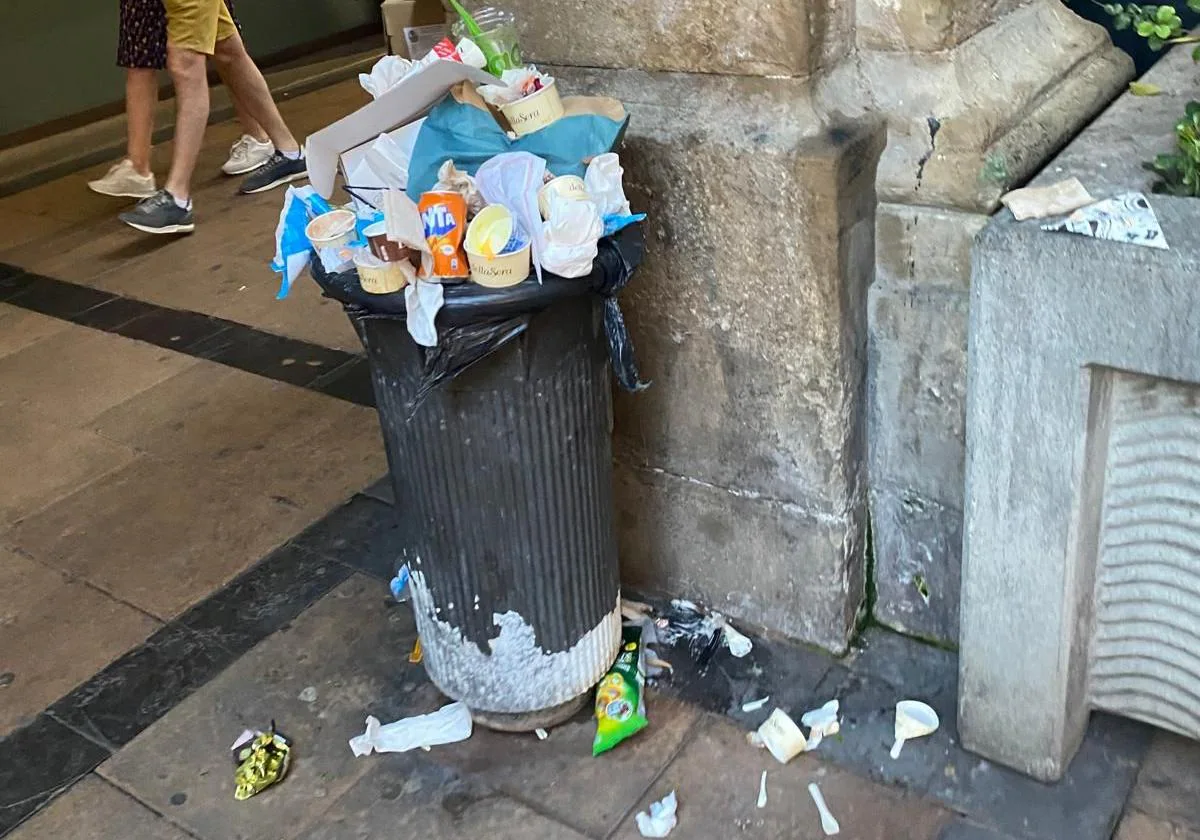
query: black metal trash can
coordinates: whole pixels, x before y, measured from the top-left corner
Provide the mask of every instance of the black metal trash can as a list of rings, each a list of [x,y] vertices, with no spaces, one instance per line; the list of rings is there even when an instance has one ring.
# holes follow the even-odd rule
[[[502,332],[515,322],[525,328],[514,338],[457,351],[457,373],[429,387],[439,352],[456,341],[452,328],[436,352],[422,348],[411,339],[401,312],[381,313],[387,301],[365,301],[354,283],[313,272],[328,294],[343,301],[366,350],[406,545],[415,615],[429,677],[448,697],[465,702],[479,722],[499,729],[528,730],[557,723],[575,713],[617,656],[621,632],[618,561],[613,515],[610,359],[627,353],[634,382],[637,374],[627,340],[611,341],[614,303],[593,292],[606,288],[597,278],[522,284],[510,291],[447,286],[447,304],[438,318],[439,332],[456,324]],[[629,249],[610,245],[596,271],[623,272],[622,286],[640,255],[640,232]]]

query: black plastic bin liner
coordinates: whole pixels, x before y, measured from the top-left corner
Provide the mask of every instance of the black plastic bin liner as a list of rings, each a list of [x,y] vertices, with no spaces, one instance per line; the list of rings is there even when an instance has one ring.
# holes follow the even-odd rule
[[[647,387],[638,373],[633,346],[615,295],[627,285],[644,254],[644,240],[639,225],[630,226],[598,242],[598,254],[590,275],[580,278],[564,278],[544,272],[541,284],[533,275],[523,283],[504,289],[485,288],[471,282],[444,285],[444,304],[437,316],[438,346],[424,350],[424,376],[420,388],[413,394],[409,408],[410,416],[434,387],[458,374],[526,331],[529,315],[561,300],[593,293],[604,299],[604,325],[607,336],[611,366],[620,387],[632,392]],[[311,265],[312,275],[326,295],[342,303],[352,319],[377,318],[404,319],[406,315],[404,292],[380,295],[363,292],[356,272],[325,273],[314,253]]]

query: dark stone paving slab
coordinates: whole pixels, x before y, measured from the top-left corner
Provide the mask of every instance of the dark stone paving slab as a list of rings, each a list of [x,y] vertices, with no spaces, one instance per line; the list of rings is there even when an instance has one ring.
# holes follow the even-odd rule
[[[395,499],[393,484],[389,475],[385,475],[371,484],[370,486],[363,491],[363,494],[383,502],[390,505],[394,503]]]
[[[405,551],[408,544],[401,517],[395,507],[377,499],[359,494],[296,537],[294,543],[310,551],[335,560],[385,581],[390,581],[399,566],[407,561]]]
[[[1095,715],[1083,745],[1062,782],[1048,786],[964,751],[957,736],[957,659],[953,654],[877,628],[865,635],[863,650],[830,671],[821,687],[820,695],[839,698],[845,717],[841,738],[823,743],[818,752],[836,764],[873,779],[905,787],[931,797],[987,827],[1025,840],[1109,840],[1128,795],[1150,737],[1147,726],[1103,715]],[[940,714],[941,728],[933,735],[907,744],[896,762],[888,756],[894,735],[894,706],[899,699],[919,699],[929,703]]]
[[[29,310],[64,319],[71,319],[95,307],[110,301],[113,297],[110,293],[75,284],[62,282],[48,277],[34,276],[32,280],[26,284],[24,289],[8,298],[8,302]]]
[[[123,655],[85,683],[52,705],[48,711],[51,716],[97,742],[116,749],[130,742],[135,736],[227,666],[236,656],[215,642],[177,624],[170,624],[158,631],[142,645]]]
[[[289,544],[274,552],[253,568],[181,616],[177,622],[208,641],[214,642],[233,654],[241,655],[268,636],[282,628],[314,602],[348,578],[352,571],[347,567]]]
[[[749,747],[740,728],[721,718],[709,717],[631,812],[644,809],[674,789],[679,801],[679,825],[671,837],[738,838],[772,840],[824,840],[819,814],[806,788],[811,783],[816,783],[841,829],[839,836],[859,840],[933,840],[952,815],[934,803],[870,781],[822,763],[814,756],[801,756],[782,766],[766,751]],[[631,813],[614,836],[623,840],[641,840]],[[767,774],[767,802],[763,808],[756,807],[762,772]]]
[[[58,722],[44,715],[38,717],[34,723],[0,739],[0,835],[7,833],[55,796],[65,790],[109,756],[109,751],[92,741],[68,729]]]
[[[1011,835],[1003,834],[995,830],[981,826],[962,818],[958,818],[946,825],[937,840],[1016,840]]]

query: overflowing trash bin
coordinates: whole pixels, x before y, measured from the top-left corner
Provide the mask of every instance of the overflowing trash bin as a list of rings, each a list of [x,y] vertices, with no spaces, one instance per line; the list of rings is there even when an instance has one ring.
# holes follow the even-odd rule
[[[628,283],[642,256],[643,237],[624,194],[616,152],[629,117],[614,99],[561,96],[554,79],[531,67],[513,67],[520,53],[469,21],[464,28],[480,40],[445,41],[419,62],[388,55],[361,81],[375,101],[307,138],[311,186],[289,189],[277,232],[275,268],[283,275],[282,297],[306,265],[326,295],[341,301],[366,350],[404,537],[404,556],[426,671],[446,696],[466,704],[475,720],[499,729],[532,730],[553,725],[577,711],[618,656],[623,631],[613,514],[611,378],[630,391],[642,388],[616,295]],[[343,208],[330,205],[338,176],[353,202]]]

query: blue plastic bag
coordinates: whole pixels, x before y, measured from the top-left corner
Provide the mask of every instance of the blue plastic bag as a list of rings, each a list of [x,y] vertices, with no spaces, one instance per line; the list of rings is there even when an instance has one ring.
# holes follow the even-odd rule
[[[448,94],[428,115],[418,135],[409,166],[408,194],[414,201],[436,185],[438,169],[447,160],[453,160],[457,169],[473,175],[481,164],[501,153],[523,151],[531,153],[546,160],[548,170],[557,176],[570,174],[583,177],[586,167],[583,160],[610,151],[618,144],[628,123],[628,114],[621,121],[595,113],[567,115],[537,132],[510,140],[490,112],[475,105],[460,102]]]
[[[305,231],[308,221],[332,209],[328,202],[315,192],[310,185],[300,187],[288,187],[275,234],[276,248],[275,256],[270,265],[271,269],[281,275],[281,283],[275,299],[285,299],[295,280],[308,265],[312,248]]]

